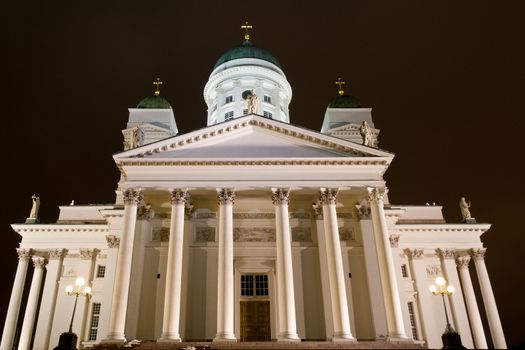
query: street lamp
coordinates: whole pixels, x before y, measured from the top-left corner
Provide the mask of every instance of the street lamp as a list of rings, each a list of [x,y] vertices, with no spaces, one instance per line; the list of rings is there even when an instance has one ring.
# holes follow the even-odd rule
[[[447,282],[444,277],[438,276],[435,281],[436,285],[432,285],[428,288],[432,294],[436,296],[441,295],[445,312],[446,322],[446,326],[444,334],[442,335],[443,349],[467,349],[462,345],[460,335],[454,330],[449,321],[447,309],[445,301],[445,295],[449,296],[453,294],[455,290],[453,286],[447,284]]]
[[[91,294],[91,286],[85,286],[82,290],[82,286],[84,286],[85,282],[84,278],[78,277],[75,281],[75,286],[68,285],[65,290],[68,296],[74,296],[75,300],[70,323],[68,332],[65,332],[60,335],[59,342],[58,346],[53,349],[56,350],[71,350],[76,349],[77,336],[72,330],[75,313],[79,296],[84,296],[87,298],[89,298]]]

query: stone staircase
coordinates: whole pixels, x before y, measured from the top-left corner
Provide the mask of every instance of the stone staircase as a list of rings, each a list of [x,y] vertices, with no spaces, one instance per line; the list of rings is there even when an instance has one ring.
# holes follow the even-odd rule
[[[124,344],[126,345],[116,345],[100,344],[95,346],[94,349],[113,350],[190,350],[255,350],[261,349],[276,350],[307,349],[317,349],[321,350],[334,349],[425,349],[426,347],[423,342],[403,342],[397,343],[377,340],[379,341],[338,342],[322,341],[282,342],[273,341],[243,342],[192,342],[170,343],[158,343],[155,341],[146,341]]]

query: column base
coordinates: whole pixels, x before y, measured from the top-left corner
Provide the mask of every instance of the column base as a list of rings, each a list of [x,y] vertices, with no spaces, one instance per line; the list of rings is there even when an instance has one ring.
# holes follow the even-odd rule
[[[173,333],[168,332],[161,335],[161,337],[157,339],[157,343],[179,343],[182,341],[180,337],[180,334],[178,333],[173,332]]]
[[[217,334],[213,340],[213,342],[237,342],[237,340],[234,333],[217,333]]]
[[[298,334],[294,332],[280,332],[282,333],[278,334],[277,339],[278,342],[300,342],[301,340],[298,336]]]
[[[414,343],[414,340],[411,338],[406,337],[406,335],[402,334],[400,335],[389,335],[386,340],[387,342],[394,343]]]
[[[357,340],[353,337],[351,333],[335,332],[333,338],[330,340],[333,342],[357,342]]]
[[[108,333],[106,339],[101,340],[101,343],[106,344],[121,344],[126,342],[126,338],[124,334],[122,333]]]

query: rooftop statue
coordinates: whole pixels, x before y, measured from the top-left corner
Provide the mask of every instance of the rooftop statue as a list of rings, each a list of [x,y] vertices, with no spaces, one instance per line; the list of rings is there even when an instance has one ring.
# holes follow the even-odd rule
[[[34,194],[33,193],[32,200],[32,206],[29,217],[26,219],[26,223],[37,223],[38,221],[38,214],[40,203],[40,198]]]
[[[468,220],[466,219],[471,219],[471,214],[469,208],[471,207],[471,203],[469,200],[468,204],[465,199],[465,197],[461,197],[459,204],[462,216],[463,221]]]
[[[359,129],[361,135],[363,140],[363,145],[372,147],[374,146],[373,137],[371,129],[366,121],[363,121],[363,122]]]
[[[247,114],[258,114],[259,100],[258,96],[256,95],[254,90],[251,90],[251,94],[247,96],[246,100],[247,108]]]

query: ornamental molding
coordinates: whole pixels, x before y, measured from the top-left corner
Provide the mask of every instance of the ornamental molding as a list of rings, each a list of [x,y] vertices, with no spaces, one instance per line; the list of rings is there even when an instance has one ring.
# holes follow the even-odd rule
[[[186,166],[273,166],[277,165],[288,166],[302,166],[306,165],[323,166],[372,166],[385,166],[389,164],[389,162],[385,160],[361,160],[357,159],[335,160],[259,160],[204,160],[200,161],[186,160],[174,161],[155,159],[137,161],[133,160],[122,160],[117,164],[119,168],[124,165],[129,166],[179,166],[177,167]]]
[[[398,248],[399,244],[399,240],[400,236],[399,234],[390,234],[389,236],[390,244],[392,248]]]
[[[32,249],[26,249],[18,248],[16,249],[18,256],[19,260],[28,261],[30,258],[33,252]]]
[[[187,200],[189,199],[189,195],[187,191],[185,190],[180,189],[176,189],[170,192],[171,199],[170,197],[171,205],[182,205],[186,204]]]
[[[442,272],[441,267],[440,265],[435,264],[433,265],[428,265],[426,266],[426,270],[427,278],[430,279],[434,280],[436,277],[441,276],[442,276]]]
[[[233,213],[233,219],[274,219],[275,217],[275,213]]]
[[[456,264],[458,269],[468,269],[471,258],[470,256],[461,256],[456,258]]]
[[[119,237],[115,235],[105,235],[108,247],[109,248],[118,248],[120,243],[120,237]]]
[[[313,164],[326,165],[388,165],[392,159],[392,154],[379,150],[371,150],[364,146],[355,144],[327,135],[293,126],[289,124],[283,125],[279,122],[273,121],[263,117],[254,115],[250,115],[227,122],[210,126],[202,130],[174,137],[168,140],[162,141],[124,152],[114,157],[118,166],[125,164],[134,166],[147,165],[183,165],[273,165],[282,163],[286,165],[309,165]],[[202,161],[195,161],[191,160],[183,161],[160,159],[144,159],[139,162],[135,159],[176,149],[235,131],[250,126],[257,126],[299,139],[352,156],[364,157],[369,159],[323,160],[302,160],[298,159],[289,161],[275,160]]]
[[[383,200],[384,196],[387,194],[388,190],[385,186],[384,188],[367,188],[367,192],[366,196],[367,200],[371,203],[378,203]]]
[[[143,195],[140,190],[136,190],[132,188],[128,189],[126,189],[123,193],[123,200],[126,205],[136,205],[140,203],[143,199]]]
[[[54,249],[49,251],[48,252],[48,256],[49,260],[59,260],[64,258],[67,254],[68,250],[66,249]]]
[[[234,242],[275,242],[275,238],[276,232],[275,228],[257,227],[238,227],[233,229],[233,238]]]
[[[14,231],[18,233],[35,232],[47,232],[45,233],[52,232],[108,232],[108,229],[106,225],[96,225],[99,227],[90,227],[87,225],[83,227],[77,227],[78,225],[42,225],[36,226],[32,225],[19,225],[21,226],[14,227]],[[31,228],[30,226],[35,226]]]
[[[475,261],[483,260],[487,249],[485,248],[479,248],[475,249],[471,249],[469,252],[472,257]]]
[[[47,264],[47,259],[43,257],[39,256],[33,256],[32,259],[33,265],[35,269],[44,269]]]
[[[338,191],[337,189],[333,189],[325,188],[327,189],[322,189],[320,190],[320,194],[319,201],[324,205],[335,205],[337,201],[337,197]]]
[[[280,188],[272,190],[272,203],[275,205],[288,205],[289,201],[289,190]]]
[[[414,224],[399,224],[395,226],[397,231],[402,232],[476,232],[481,234],[487,231],[490,227],[490,225],[478,225],[472,224],[468,225],[460,224],[462,225],[448,224],[420,224],[422,225]]]
[[[359,202],[355,204],[355,208],[356,214],[359,219],[370,219],[371,215],[371,209],[369,203],[363,200],[360,204]]]
[[[456,253],[454,249],[443,249],[439,248],[434,251],[436,251],[436,255],[440,257],[440,259],[455,259],[456,255]]]
[[[83,260],[92,260],[96,258],[100,251],[99,249],[81,249],[79,250],[80,258]]]
[[[228,205],[226,204],[232,205],[234,204],[235,196],[235,192],[231,189],[220,189],[217,194],[218,204],[221,205]]]
[[[195,241],[198,242],[214,242],[215,240],[215,231],[216,231],[215,227],[197,227],[196,230],[196,236]]]
[[[424,249],[419,248],[415,248],[413,249],[405,249],[404,251],[407,256],[413,260],[422,259],[424,258]]]

